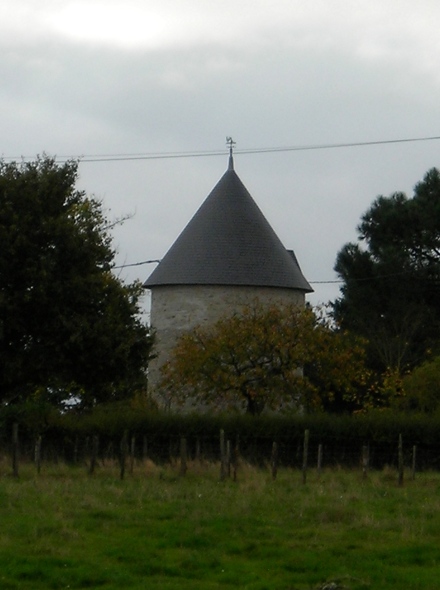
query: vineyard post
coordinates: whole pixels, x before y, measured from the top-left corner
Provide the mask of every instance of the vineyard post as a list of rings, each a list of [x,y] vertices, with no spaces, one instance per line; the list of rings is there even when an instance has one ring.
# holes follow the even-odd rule
[[[302,470],[302,480],[303,484],[306,484],[307,472],[308,453],[309,439],[309,431],[307,428],[304,433],[303,457]]]
[[[19,477],[18,464],[19,439],[18,434],[18,423],[14,421],[12,429],[12,468],[14,477]]]
[[[180,475],[184,477],[187,471],[187,442],[185,437],[181,437],[180,442]]]
[[[318,451],[317,468],[318,477],[320,477],[322,472],[322,463],[323,447],[321,443],[320,443],[318,447]]]
[[[129,431],[125,430],[122,437],[120,445],[120,479],[122,480],[124,479],[126,463],[126,458],[128,450],[128,432]]]
[[[73,461],[75,465],[78,463],[78,453],[79,439],[78,435],[75,435],[73,453]]]
[[[239,459],[239,436],[237,433],[236,440],[236,441],[233,452],[233,481],[236,482],[237,480],[237,474]]]
[[[412,480],[415,480],[416,470],[416,459],[417,449],[416,445],[413,445],[412,460]]]
[[[135,435],[132,435],[131,439],[130,448],[130,474],[133,474],[134,468],[135,453],[136,443],[136,439]]]
[[[143,435],[142,454],[142,459],[145,460],[148,458],[148,440],[146,435]]]
[[[225,433],[223,429],[221,429],[220,432],[220,464],[221,462],[220,471],[220,479],[223,481],[226,477],[226,452],[225,437]]]
[[[92,440],[91,457],[89,471],[90,476],[94,473],[96,465],[97,459],[99,440],[98,436],[97,435],[93,435]]]
[[[196,448],[195,457],[196,461],[200,462],[202,461],[201,452],[201,446],[200,439],[198,436],[196,439]]]
[[[231,441],[228,439],[226,443],[226,469],[227,477],[230,478],[231,474],[231,463],[232,459],[231,448]]]
[[[404,478],[404,471],[403,450],[403,445],[402,434],[399,434],[398,453],[398,484],[401,488],[403,486]]]
[[[41,435],[38,435],[35,442],[35,447],[34,458],[37,471],[38,474],[40,474],[41,468],[41,449],[42,439]]]
[[[366,479],[368,474],[369,466],[369,446],[367,445],[363,445],[362,450],[362,464],[363,478]]]
[[[278,466],[278,447],[276,442],[274,441],[272,445],[271,460],[271,467],[272,479],[276,481]]]

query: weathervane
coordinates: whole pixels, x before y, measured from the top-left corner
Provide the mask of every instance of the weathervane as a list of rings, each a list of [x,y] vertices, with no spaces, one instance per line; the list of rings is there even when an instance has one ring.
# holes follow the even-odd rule
[[[229,147],[229,163],[228,167],[229,171],[234,169],[233,162],[233,149],[236,144],[236,143],[232,138],[227,136],[226,139],[226,143]]]

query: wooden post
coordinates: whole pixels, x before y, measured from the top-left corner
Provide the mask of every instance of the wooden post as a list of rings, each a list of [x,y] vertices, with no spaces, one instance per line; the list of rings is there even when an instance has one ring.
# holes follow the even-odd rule
[[[225,434],[223,429],[221,429],[220,432],[220,460],[221,464],[220,469],[220,479],[223,481],[226,477],[226,451],[225,438]]]
[[[201,462],[201,446],[200,439],[198,436],[196,439],[196,448],[195,457],[196,461]]]
[[[73,461],[75,465],[78,463],[78,447],[79,443],[78,439],[78,435],[76,435],[75,438],[74,442],[73,455]]]
[[[93,435],[92,439],[91,458],[89,472],[90,476],[94,473],[96,465],[98,452],[99,442],[99,438],[97,435]]]
[[[398,455],[398,484],[401,488],[403,486],[404,478],[404,472],[403,451],[403,445],[402,434],[399,434]]]
[[[231,463],[232,459],[231,448],[231,441],[228,439],[226,443],[226,473],[228,478],[230,478],[231,474]]]
[[[369,449],[368,445],[363,445],[362,450],[362,468],[363,478],[366,479],[368,475],[369,467]]]
[[[304,433],[303,457],[302,472],[302,478],[303,484],[306,484],[307,472],[308,453],[309,437],[309,431],[307,428]]]
[[[185,476],[187,469],[187,443],[186,438],[182,437],[181,436],[180,443],[180,474],[181,476]]]
[[[412,460],[412,480],[415,480],[416,468],[416,455],[417,449],[416,445],[413,445]]]
[[[114,446],[113,441],[110,441],[106,449],[102,455],[102,456],[103,465],[106,460],[112,461],[113,460],[115,455],[114,450]]]
[[[148,459],[148,441],[147,436],[144,435],[143,437],[142,452],[142,458],[145,462],[146,459]]]
[[[120,445],[120,479],[122,480],[124,479],[126,463],[126,458],[128,450],[128,432],[129,431],[125,430],[122,437]]]
[[[37,471],[38,474],[40,474],[41,468],[41,447],[42,439],[41,435],[38,435],[35,442],[35,449],[34,458]]]
[[[271,460],[271,469],[272,479],[276,481],[278,466],[278,446],[276,442],[274,441],[272,445]]]
[[[132,435],[131,439],[130,448],[130,474],[133,474],[134,469],[135,451],[136,443],[136,439],[135,435]]]
[[[322,444],[319,444],[318,449],[317,469],[318,478],[319,476],[320,478],[322,471],[322,462],[323,448]]]
[[[236,482],[237,480],[237,475],[239,460],[239,435],[237,435],[236,439],[236,443],[233,452],[233,481]]]
[[[14,422],[12,428],[12,468],[14,477],[19,477],[18,464],[19,440],[18,435],[18,423]]]

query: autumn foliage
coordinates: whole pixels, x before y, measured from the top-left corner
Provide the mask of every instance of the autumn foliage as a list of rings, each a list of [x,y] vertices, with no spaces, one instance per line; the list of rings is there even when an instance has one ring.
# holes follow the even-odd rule
[[[171,402],[220,410],[238,409],[256,415],[265,409],[310,411],[332,403],[337,397],[349,401],[355,399],[359,388],[365,383],[364,350],[360,343],[333,329],[310,308],[300,308],[294,305],[284,306],[263,306],[257,301],[230,317],[226,317],[211,326],[201,326],[182,336],[178,342],[169,361],[162,369],[161,393]]]

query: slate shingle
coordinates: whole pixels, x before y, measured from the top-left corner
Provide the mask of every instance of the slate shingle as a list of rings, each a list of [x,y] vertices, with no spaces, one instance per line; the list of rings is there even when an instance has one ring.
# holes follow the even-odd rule
[[[144,284],[145,289],[161,285],[232,285],[288,288],[309,292],[313,290],[303,275],[293,252],[287,251],[234,170],[231,159],[228,169],[208,196],[159,264]]]

